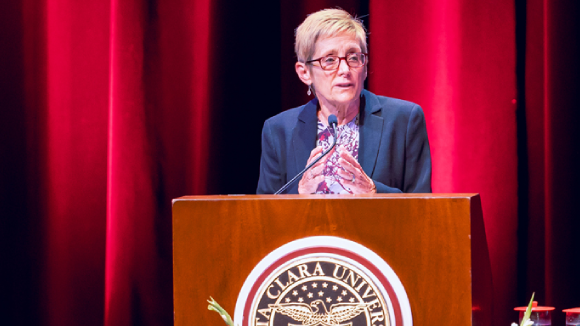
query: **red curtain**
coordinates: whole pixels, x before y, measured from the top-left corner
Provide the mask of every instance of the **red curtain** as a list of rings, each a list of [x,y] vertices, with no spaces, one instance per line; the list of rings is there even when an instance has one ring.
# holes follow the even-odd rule
[[[28,2],[24,12],[25,26],[30,22],[35,28],[24,43],[25,57],[40,37],[44,45],[44,49],[39,49],[30,65],[40,67],[42,74],[29,74],[26,81],[34,84],[39,93],[27,91],[25,95],[40,104],[38,112],[34,106],[25,106],[30,116],[38,115],[38,123],[42,125],[42,132],[36,135],[33,146],[42,153],[35,163],[40,172],[38,180],[43,198],[39,213],[42,218],[43,229],[42,240],[43,269],[41,294],[43,301],[42,318],[50,324],[72,324],[101,318],[104,258],[106,198],[106,155],[107,102],[108,60],[106,55],[108,46],[107,23],[108,5],[95,3],[80,5],[74,1],[49,1],[43,4]],[[43,11],[37,11],[36,5],[44,7]]]
[[[29,288],[13,288],[10,292],[21,298],[15,302],[16,311],[7,312],[10,324],[92,325],[167,324],[172,323],[171,242],[171,199],[186,194],[202,194],[207,192],[209,128],[210,7],[210,1],[164,1],[159,3],[138,1],[85,2],[70,0],[38,1],[29,0],[14,4],[2,18],[8,19],[17,34],[6,37],[14,41],[12,46],[2,46],[12,64],[3,66],[17,81],[8,97],[14,103],[3,110],[3,116],[19,123],[15,126],[3,118],[3,141],[15,137],[20,141],[6,157],[20,157],[2,167],[16,169],[17,175],[6,173],[9,183],[2,185],[3,192],[12,193],[11,184],[23,188],[17,195],[26,198],[8,218],[28,217],[22,224],[12,221],[6,226],[21,229],[27,240],[6,235],[24,248],[14,251],[14,256],[25,255],[32,261],[17,261],[16,269],[27,271],[29,275],[12,274]],[[10,79],[2,77],[3,83],[10,84]]]
[[[265,118],[307,101],[306,90],[294,73],[293,31],[308,13],[337,5],[362,17],[369,30],[370,62],[368,88],[375,93],[415,101],[425,109],[433,157],[433,189],[437,192],[476,192],[481,194],[494,277],[495,321],[499,326],[517,320],[512,308],[523,304],[534,290],[541,302],[561,309],[579,305],[580,281],[577,276],[580,242],[576,241],[580,223],[575,203],[579,193],[578,128],[574,125],[579,115],[574,102],[579,85],[578,4],[572,1],[527,0],[474,2],[465,0],[424,1],[269,1],[254,5],[225,0],[165,1],[115,0],[100,2],[65,0],[23,0],[9,2],[0,14],[0,158],[0,239],[4,278],[0,290],[11,302],[0,307],[7,324],[42,325],[171,325],[172,319],[171,199],[188,194],[253,193],[257,182],[261,127]]]
[[[580,306],[580,259],[580,244],[578,237],[580,226],[578,207],[580,176],[580,131],[577,125],[580,118],[577,101],[580,87],[580,4],[576,1],[562,1],[528,0],[527,9],[524,77],[525,83],[524,93],[527,133],[527,167],[529,179],[529,190],[526,194],[525,210],[529,218],[522,223],[526,231],[526,245],[522,265],[527,273],[522,276],[526,294],[536,291],[542,301],[559,309]],[[564,314],[556,313],[553,324],[564,324]]]
[[[107,181],[107,225],[105,275],[105,325],[114,325],[170,323],[172,319],[171,246],[171,223],[170,200],[184,193],[205,193],[209,132],[209,68],[213,64],[209,55],[209,40],[211,35],[209,21],[211,7],[209,2],[168,1],[158,2],[126,1],[111,1],[110,15],[108,85],[108,125],[106,138],[108,142]]]
[[[484,2],[459,0],[423,1],[370,1],[370,47],[369,86],[371,91],[416,102],[424,108],[433,160],[433,191],[445,193],[481,193],[494,284],[495,316],[498,325],[507,324],[515,318],[509,308],[516,306],[516,301],[517,215],[517,161],[516,140],[515,11],[513,2],[497,0]]]

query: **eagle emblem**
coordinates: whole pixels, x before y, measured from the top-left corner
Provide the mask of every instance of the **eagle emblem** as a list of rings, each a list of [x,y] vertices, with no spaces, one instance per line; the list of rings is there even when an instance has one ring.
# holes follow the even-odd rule
[[[367,309],[367,305],[363,303],[339,303],[331,305],[328,311],[323,300],[314,300],[309,305],[304,303],[269,304],[270,308],[295,320],[302,323],[301,325],[288,324],[288,326],[315,326],[319,325],[326,326],[352,326],[352,322],[347,322],[362,313]],[[324,312],[320,311],[319,305],[322,305]]]

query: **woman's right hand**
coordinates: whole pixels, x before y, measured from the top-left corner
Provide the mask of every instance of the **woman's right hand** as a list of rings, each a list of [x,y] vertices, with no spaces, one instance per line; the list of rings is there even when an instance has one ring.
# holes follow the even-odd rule
[[[322,173],[326,164],[327,158],[333,153],[329,153],[326,157],[318,162],[308,170],[304,174],[301,179],[298,186],[298,194],[311,194],[315,193],[317,189],[319,184],[324,180],[324,176]],[[322,154],[323,150],[321,146],[318,146],[311,151],[310,156],[307,162],[306,167],[321,154]]]

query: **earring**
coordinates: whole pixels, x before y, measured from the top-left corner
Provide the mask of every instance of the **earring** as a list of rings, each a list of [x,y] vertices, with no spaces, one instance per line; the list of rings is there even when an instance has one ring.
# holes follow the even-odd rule
[[[311,90],[311,86],[310,84],[307,92],[307,94],[309,97],[312,93]]]

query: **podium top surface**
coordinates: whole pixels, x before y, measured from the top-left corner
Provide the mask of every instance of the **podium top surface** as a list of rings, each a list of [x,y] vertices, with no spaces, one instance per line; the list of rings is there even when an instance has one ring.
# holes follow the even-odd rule
[[[455,199],[470,199],[479,195],[476,193],[440,193],[436,194],[424,193],[407,193],[403,194],[372,194],[350,195],[333,194],[331,195],[322,195],[318,194],[314,195],[251,195],[239,194],[219,195],[185,196],[173,199],[172,203],[183,201],[205,201],[228,200],[310,200],[339,199],[345,200],[350,199],[426,199],[436,198]]]

